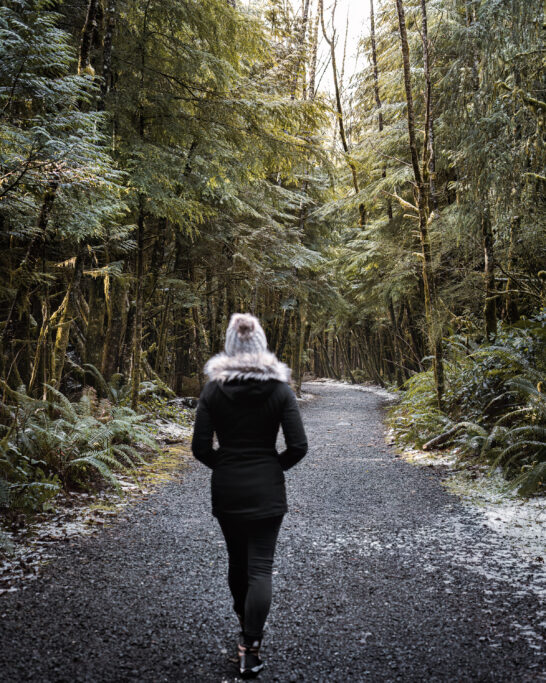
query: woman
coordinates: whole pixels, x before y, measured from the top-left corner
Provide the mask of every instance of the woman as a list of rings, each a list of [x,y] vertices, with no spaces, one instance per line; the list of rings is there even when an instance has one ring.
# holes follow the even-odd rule
[[[248,314],[233,314],[226,333],[225,352],[212,357],[204,368],[209,379],[201,394],[197,409],[192,446],[193,456],[212,469],[211,487],[213,515],[217,517],[226,542],[229,560],[228,582],[233,598],[233,606],[242,628],[242,637],[238,647],[240,673],[245,679],[257,675],[263,667],[259,652],[265,623],[271,603],[271,574],[276,541],[287,506],[283,472],[299,462],[307,452],[307,441],[294,393],[289,386],[290,369],[267,350],[265,334],[257,318]],[[283,430],[287,448],[280,454],[274,449],[280,425]],[[218,436],[219,448],[213,449],[213,432]]]

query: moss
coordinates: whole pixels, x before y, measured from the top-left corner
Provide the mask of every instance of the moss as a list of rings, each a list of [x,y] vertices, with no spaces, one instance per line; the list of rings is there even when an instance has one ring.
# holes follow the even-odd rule
[[[170,446],[163,451],[150,462],[140,467],[135,474],[135,478],[141,486],[149,489],[178,477],[188,465],[190,461],[191,453],[189,445],[185,444],[176,444]]]
[[[89,504],[89,510],[96,512],[113,512],[118,510],[118,504],[108,501],[103,501],[95,503]]]

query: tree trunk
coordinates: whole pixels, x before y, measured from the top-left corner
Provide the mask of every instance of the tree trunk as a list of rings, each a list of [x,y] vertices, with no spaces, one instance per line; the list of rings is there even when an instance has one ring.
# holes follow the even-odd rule
[[[317,54],[318,52],[318,37],[319,13],[317,12],[314,23],[312,36],[311,51],[311,56],[309,72],[309,78],[304,99],[314,100],[315,95],[316,79]]]
[[[96,28],[96,17],[98,2],[98,0],[89,0],[87,8],[86,20],[82,31],[82,35],[80,45],[78,64],[78,74],[84,73],[90,64],[90,53],[93,34]]]
[[[396,360],[395,373],[397,386],[402,386],[404,379],[402,372],[402,366],[404,357],[402,349],[400,347],[398,323],[396,317],[392,297],[389,297],[389,314],[391,319],[391,323],[393,331],[393,355]]]
[[[134,330],[132,346],[131,407],[135,410],[138,406],[142,364],[143,305],[144,249],[145,207],[145,196],[140,192],[138,198],[137,242],[135,275],[136,281],[134,320]],[[145,74],[147,54],[146,47],[148,35],[148,13],[150,2],[148,1],[145,8],[142,32],[142,43],[140,47],[140,100],[144,95]],[[145,121],[143,105],[141,101],[138,112],[139,130],[139,137],[142,145],[145,141]]]
[[[137,228],[137,239],[136,262],[135,277],[136,281],[135,285],[136,289],[135,300],[134,329],[132,348],[132,366],[131,389],[131,408],[136,409],[138,405],[141,376],[141,366],[143,319],[143,282],[144,270],[143,266],[144,232],[144,195],[139,195],[139,208]]]
[[[296,54],[296,62],[294,66],[294,72],[291,90],[291,99],[294,100],[296,95],[298,76],[300,67],[303,60],[305,48],[305,39],[307,27],[309,10],[309,0],[304,0],[302,18],[302,22],[297,39]]]
[[[76,314],[77,308],[77,304],[76,300],[82,275],[83,265],[83,258],[80,252],[76,257],[74,265],[74,271],[70,282],[66,291],[62,305],[61,303],[62,312],[59,319],[54,346],[52,353],[51,371],[53,387],[59,388],[62,376],[63,368],[69,341],[70,331],[72,320]]]
[[[225,289],[224,287],[220,285],[220,278],[217,279],[218,287],[218,294],[216,304],[216,314],[214,320],[214,330],[211,353],[216,353],[221,349],[223,336],[223,328],[222,328],[224,317],[224,311]]]
[[[168,383],[167,379],[164,375],[164,370],[166,363],[167,344],[168,332],[168,327],[170,316],[170,310],[172,298],[170,292],[166,298],[165,304],[163,308],[158,336],[157,349],[154,366],[154,372],[164,381]]]
[[[113,37],[116,20],[116,0],[109,0],[106,12],[105,30],[103,44],[103,53],[102,76],[98,108],[101,112],[105,107],[105,100],[111,85],[111,75],[112,53]]]
[[[327,348],[319,334],[318,339],[323,352],[323,358],[325,365],[327,371],[330,376],[335,378],[335,379],[339,380],[341,379],[333,367],[329,357],[329,353]]]
[[[335,35],[329,38],[326,32],[324,21],[323,0],[319,0],[319,7],[320,17],[323,35],[329,47],[330,51],[337,115],[340,137],[349,167],[351,172],[355,194],[359,194],[359,186],[356,165],[350,154],[345,130],[342,104],[341,99],[341,93],[339,85],[337,70],[335,50]],[[364,203],[359,203],[359,226],[364,228],[366,219]]]
[[[355,379],[351,369],[351,365],[348,352],[343,343],[336,334],[336,338],[338,343],[338,348],[340,349],[344,359],[345,368],[350,378],[352,385],[357,383]]]
[[[510,238],[508,252],[507,268],[508,276],[505,288],[505,295],[502,315],[504,320],[509,324],[513,324],[519,320],[519,315],[518,306],[512,291],[513,283],[510,273],[514,270],[514,252],[515,236],[519,229],[521,221],[521,216],[516,216],[512,218],[510,225]]]
[[[199,307],[197,306],[192,306],[192,315],[194,327],[194,347],[197,366],[197,372],[200,388],[202,388],[204,384],[204,375],[203,371],[204,365],[204,350],[206,346],[206,341],[203,333]]]
[[[378,129],[381,133],[383,129],[383,121],[382,106],[379,89],[378,74],[377,52],[376,47],[375,25],[374,6],[373,0],[370,0],[370,33],[372,52],[373,81],[374,85],[374,94],[378,115]]]
[[[438,206],[435,189],[435,162],[434,133],[433,116],[432,109],[433,105],[431,81],[430,66],[430,55],[428,33],[428,26],[426,8],[426,0],[421,0],[422,30],[423,58],[423,64],[425,80],[425,113],[426,137],[428,141],[428,145],[424,146],[423,153],[423,162],[429,181],[429,188],[430,198],[434,211],[438,211]]]
[[[352,330],[353,335],[360,353],[361,360],[367,371],[369,379],[377,381],[380,386],[384,387],[385,383],[379,373],[372,358],[371,357],[368,351],[364,346],[361,340],[354,330]]]
[[[208,353],[213,354],[214,319],[213,315],[212,298],[213,277],[211,268],[208,265],[205,270],[205,285],[206,289],[205,294],[205,307],[206,313],[205,324],[205,328],[208,332]]]
[[[278,346],[276,350],[276,355],[282,360],[283,355],[285,346],[288,339],[288,334],[292,315],[292,311],[289,309],[285,309],[283,315],[283,320],[282,329]]]
[[[317,377],[325,376],[323,372],[322,373],[322,368],[320,356],[318,341],[316,337],[313,341],[313,374]]]
[[[481,220],[481,225],[484,253],[484,278],[485,300],[483,309],[485,333],[487,341],[494,341],[496,334],[497,323],[496,306],[495,279],[494,240],[491,222],[489,207],[485,206],[482,213]]]
[[[226,247],[224,250],[227,258],[228,265],[226,269],[225,280],[225,290],[226,312],[226,320],[228,324],[231,317],[236,311],[236,305],[232,277],[233,273],[232,269],[233,265],[233,253],[230,248]]]
[[[296,389],[296,394],[299,398],[301,395],[302,373],[302,317],[298,302],[298,308],[296,312],[295,321],[294,348],[294,361],[293,365],[294,371],[294,381]]]
[[[437,320],[435,287],[429,231],[429,199],[428,166],[425,160],[422,170],[420,167],[415,130],[416,131],[412,92],[410,59],[403,0],[395,0],[398,14],[404,75],[404,83],[406,96],[409,144],[414,177],[417,188],[417,204],[422,255],[422,273],[426,320],[429,339],[430,351],[434,358],[433,365],[438,406],[442,407],[444,383],[443,353],[440,324]],[[424,154],[426,154],[429,146],[428,139],[428,113],[430,109],[430,89],[426,88],[427,93]],[[423,36],[423,42],[428,42],[428,34]],[[422,27],[426,30],[426,20]]]
[[[106,381],[109,381],[112,375],[121,369],[120,360],[124,338],[127,333],[128,312],[127,285],[123,279],[106,277],[104,282],[106,311],[107,321],[101,361],[101,372]]]
[[[302,353],[304,357],[302,365],[302,370],[308,366],[309,360],[309,346],[311,331],[311,324],[308,322],[306,322],[303,338],[302,349]]]
[[[370,0],[370,33],[372,52],[373,81],[374,83],[374,95],[378,112],[378,129],[380,133],[383,131],[384,123],[383,119],[382,104],[379,88],[377,52],[376,42],[374,5],[373,0]],[[387,200],[387,214],[390,221],[393,218],[392,203],[390,195]],[[384,165],[381,177],[386,178],[386,169]]]

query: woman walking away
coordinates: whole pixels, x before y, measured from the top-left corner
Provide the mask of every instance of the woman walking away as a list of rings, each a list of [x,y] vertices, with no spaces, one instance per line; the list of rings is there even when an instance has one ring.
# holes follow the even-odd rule
[[[209,379],[201,394],[197,409],[192,446],[194,456],[211,469],[212,514],[217,517],[225,539],[229,560],[228,582],[233,599],[233,606],[242,628],[238,651],[240,675],[244,678],[255,677],[264,668],[259,653],[265,623],[271,603],[271,575],[276,542],[283,516],[287,510],[284,476],[283,472],[299,462],[307,452],[307,441],[295,397],[289,385],[290,369],[267,350],[266,336],[257,318],[248,314],[233,314],[226,333],[225,352],[212,357],[204,368]],[[282,426],[287,448],[279,454],[275,447],[279,426]],[[213,432],[218,436],[219,448],[213,449]]]

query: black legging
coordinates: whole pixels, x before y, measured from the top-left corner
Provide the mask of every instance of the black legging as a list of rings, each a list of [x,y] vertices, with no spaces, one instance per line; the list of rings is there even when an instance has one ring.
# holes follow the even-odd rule
[[[235,520],[227,518],[218,518],[226,542],[229,558],[228,582],[233,598],[234,611],[243,618],[245,639],[247,643],[262,638],[264,625],[270,609],[272,590],[272,568],[276,543],[283,516],[256,520]]]

